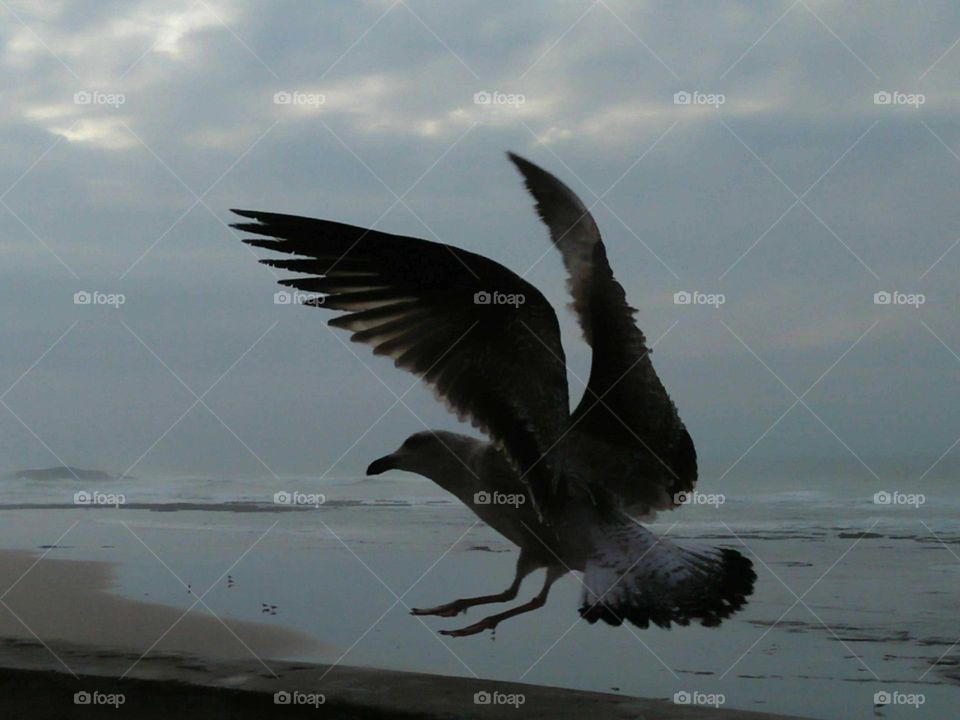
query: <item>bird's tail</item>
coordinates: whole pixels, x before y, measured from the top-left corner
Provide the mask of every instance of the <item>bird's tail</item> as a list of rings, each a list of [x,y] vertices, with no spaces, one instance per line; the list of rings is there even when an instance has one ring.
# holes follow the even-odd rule
[[[699,620],[703,626],[715,626],[742,607],[752,592],[756,576],[751,561],[736,550],[703,546],[681,546],[653,533],[624,516],[620,522],[600,526],[594,537],[594,556],[587,562],[583,580],[585,587],[580,614],[591,623],[601,620],[619,626],[626,620],[644,629],[651,623],[668,629],[674,623],[687,626],[691,620]]]

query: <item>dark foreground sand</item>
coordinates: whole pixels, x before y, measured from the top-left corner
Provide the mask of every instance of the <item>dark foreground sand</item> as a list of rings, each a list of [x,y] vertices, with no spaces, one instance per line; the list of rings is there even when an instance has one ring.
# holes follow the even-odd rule
[[[784,716],[678,705],[669,702],[520,684],[355,667],[285,662],[269,659],[297,648],[320,647],[311,637],[260,623],[229,621],[229,628],[210,615],[124,599],[110,593],[110,564],[67,561],[25,553],[0,551],[0,720],[104,717],[152,719],[303,717],[320,718],[578,718],[725,720],[784,720]]]
[[[0,642],[0,717],[32,719],[101,717],[192,720],[264,718],[460,718],[558,719],[607,718],[619,720],[790,720],[784,716],[676,705],[668,702],[519,684],[339,666],[328,673],[329,666],[270,661],[276,679],[254,661],[210,661],[184,656],[153,656],[141,662],[125,679],[118,679],[137,655],[61,645],[50,646],[77,675],[72,677],[39,643]],[[500,698],[523,697],[523,704],[475,704],[476,693],[498,693]],[[123,698],[118,708],[107,704],[76,705],[75,693],[95,694],[101,702]],[[276,704],[274,695],[279,692],[304,703],[313,699],[317,704]]]

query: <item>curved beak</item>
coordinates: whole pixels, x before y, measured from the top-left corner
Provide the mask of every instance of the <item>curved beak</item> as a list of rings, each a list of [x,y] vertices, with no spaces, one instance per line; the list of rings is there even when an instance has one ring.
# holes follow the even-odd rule
[[[369,476],[382,474],[388,470],[396,468],[395,459],[394,454],[389,454],[373,461],[366,470],[366,475]]]

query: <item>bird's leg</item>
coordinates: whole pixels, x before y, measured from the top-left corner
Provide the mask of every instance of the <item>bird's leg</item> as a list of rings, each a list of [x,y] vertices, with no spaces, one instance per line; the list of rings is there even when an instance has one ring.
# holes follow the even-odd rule
[[[516,597],[521,586],[523,579],[538,567],[531,563],[522,551],[517,564],[514,579],[510,586],[501,593],[455,600],[449,603],[435,607],[426,609],[413,608],[410,612],[414,615],[434,615],[444,617],[453,617],[476,605],[510,601]]]
[[[456,630],[444,630],[438,631],[442,634],[455,637],[463,637],[479,633],[485,630],[493,630],[502,621],[508,618],[538,609],[545,604],[551,585],[566,573],[566,568],[552,566],[547,568],[544,584],[539,594],[528,602],[506,611],[489,616],[469,626]]]

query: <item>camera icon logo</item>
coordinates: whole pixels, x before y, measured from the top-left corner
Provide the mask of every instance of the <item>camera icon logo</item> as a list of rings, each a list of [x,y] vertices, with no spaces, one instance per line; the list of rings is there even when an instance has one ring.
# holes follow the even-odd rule
[[[879,291],[874,293],[873,300],[874,304],[879,305],[887,305],[891,304],[892,300],[892,296],[890,292],[884,291]]]
[[[474,694],[474,703],[478,705],[490,705],[492,698],[491,694],[487,691],[480,691]]]
[[[74,704],[79,705],[87,705],[91,704],[92,698],[91,694],[87,691],[79,691],[74,694],[73,698]]]
[[[681,491],[674,494],[674,505],[680,505],[688,503],[690,499],[690,494],[685,491]]]
[[[692,300],[692,296],[690,292],[686,291],[679,291],[673,294],[673,298],[674,304],[681,305],[687,305],[691,304]]]
[[[490,92],[485,91],[475,92],[473,98],[474,104],[481,105],[490,105],[492,102],[492,96]]]
[[[686,705],[690,704],[692,699],[691,694],[687,691],[679,691],[674,694],[673,699],[674,704]]]
[[[92,503],[93,498],[91,493],[87,491],[79,491],[74,494],[74,504],[81,505],[88,505]]]
[[[288,91],[280,91],[274,94],[273,99],[274,104],[281,105],[288,105],[292,103],[292,94]]]
[[[92,296],[90,292],[86,291],[79,291],[75,293],[74,292],[73,301],[75,305],[87,305],[91,304],[92,300]]]
[[[275,504],[284,505],[290,505],[292,502],[292,494],[286,491],[279,491],[274,494],[273,499]]]
[[[692,97],[690,92],[684,91],[680,91],[674,94],[673,99],[674,104],[679,105],[688,105],[692,103]]]
[[[274,693],[273,699],[275,704],[280,705],[288,705],[292,703],[292,698],[291,694],[287,691],[280,690]]]
[[[74,94],[73,99],[75,104],[80,105],[88,105],[92,103],[93,95],[88,91],[79,91]]]
[[[291,304],[292,300],[292,294],[287,291],[282,290],[274,293],[273,298],[274,304],[281,305],[287,305]]]
[[[874,494],[873,499],[874,504],[881,505],[889,505],[892,501],[892,497],[890,493],[886,491],[880,491]]]
[[[884,706],[890,704],[891,700],[891,694],[887,691],[879,691],[874,694],[874,706]]]
[[[892,103],[892,94],[888,91],[881,91],[874,93],[873,100],[874,98],[874,104],[879,105],[888,105]]]
[[[480,305],[487,305],[491,304],[492,298],[491,294],[486,291],[480,291],[474,294],[474,303]]]
[[[479,505],[487,505],[491,503],[491,496],[489,492],[485,491],[480,491],[474,494],[474,504]]]

